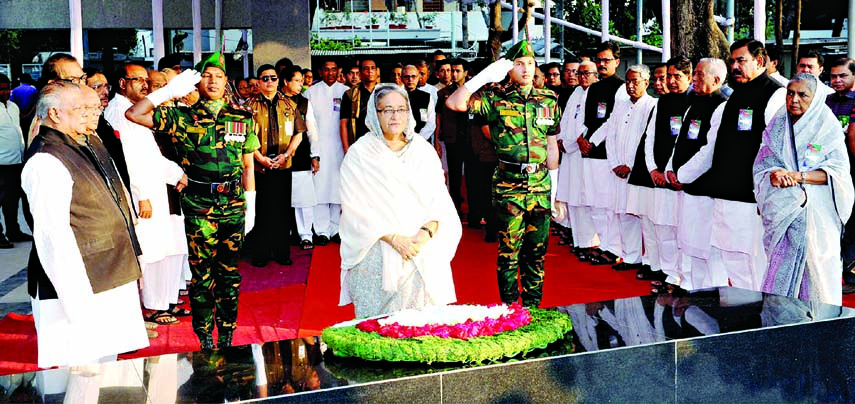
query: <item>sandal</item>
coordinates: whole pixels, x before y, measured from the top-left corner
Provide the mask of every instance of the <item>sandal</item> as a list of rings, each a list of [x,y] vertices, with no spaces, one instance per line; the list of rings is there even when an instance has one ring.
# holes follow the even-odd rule
[[[169,309],[166,313],[176,317],[184,317],[192,315],[191,311],[180,307],[176,304],[171,304]]]
[[[300,244],[301,249],[304,250],[310,250],[314,248],[314,246],[311,240],[302,240]]]
[[[156,311],[149,316],[143,318],[145,321],[152,322],[161,325],[169,325],[179,323],[178,319],[173,316],[165,311]]]

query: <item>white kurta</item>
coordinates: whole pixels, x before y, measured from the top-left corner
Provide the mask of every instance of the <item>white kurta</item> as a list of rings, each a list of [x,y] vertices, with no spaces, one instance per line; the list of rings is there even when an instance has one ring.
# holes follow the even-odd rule
[[[310,208],[315,206],[317,202],[313,177],[311,170],[305,171],[292,171],[292,183],[291,206],[295,208]],[[310,100],[307,107],[306,120],[307,131],[304,135],[303,141],[308,141],[310,145],[310,155],[313,157],[320,157],[322,167],[323,159],[320,150],[317,122],[312,102]]]
[[[648,205],[645,208],[644,214],[656,225],[668,225],[675,226],[678,222],[678,193],[671,189],[658,187],[650,189],[651,198]],[[649,172],[657,168],[654,155],[655,135],[658,107],[654,111],[653,116],[647,128],[648,135],[645,140],[645,162],[647,171]],[[683,114],[683,117],[688,112],[688,108]]]
[[[188,253],[183,217],[170,214],[166,186],[176,184],[184,174],[182,168],[177,164],[163,157],[150,129],[129,121],[125,116],[125,112],[133,105],[130,100],[117,93],[104,112],[105,118],[119,134],[128,168],[133,204],[138,209],[140,200],[149,200],[152,208],[152,218],[139,218],[135,228],[143,254],[140,258],[141,263],[153,263],[161,260],[170,255],[184,255]]]
[[[339,185],[340,176],[339,171],[344,155],[340,134],[340,111],[342,96],[349,88],[337,82],[330,86],[322,81],[310,87],[304,95],[312,102],[314,117],[317,123],[318,131],[318,152],[321,157],[320,169],[313,177],[317,204],[340,204]]]
[[[55,366],[70,366],[94,363],[107,356],[143,348],[149,345],[139,305],[139,298],[136,281],[97,294],[93,292],[70,222],[70,210],[73,182],[70,174],[63,164],[53,156],[42,153],[31,158],[25,166],[22,175],[22,186],[30,202],[30,207],[35,223],[33,235],[41,264],[56,290],[59,299],[42,300],[32,299],[33,311],[38,339],[38,366],[44,368]]]
[[[600,186],[607,184],[609,196],[608,206],[616,213],[627,213],[627,204],[629,189],[628,178],[620,179],[612,170],[616,167],[625,165],[632,169],[638,145],[647,125],[651,111],[656,103],[655,99],[646,94],[634,103],[627,99],[616,100],[614,109],[608,120],[594,133],[590,140],[595,146],[606,141],[607,158],[609,169],[609,173],[591,173],[602,182]]]
[[[560,132],[557,139],[562,140],[566,152],[560,164],[559,169],[558,187],[556,196],[557,200],[566,202],[570,206],[581,206],[584,199],[585,190],[583,178],[583,166],[582,157],[576,140],[584,129],[582,119],[587,90],[581,87],[576,88],[565,106],[560,125]]]
[[[610,177],[614,177],[607,159],[599,159],[583,158],[582,161],[584,177],[584,187],[585,193],[582,200],[583,205],[595,208],[612,208],[613,201],[614,196],[611,185],[604,186],[604,178],[610,178],[606,181],[611,181]],[[624,85],[620,87],[616,90],[615,99],[615,109],[623,102],[628,102],[629,98]],[[580,112],[579,119],[583,124],[585,120],[585,108],[583,107]],[[587,134],[588,128],[582,126],[582,132]],[[612,115],[616,112],[613,108]],[[591,141],[594,139],[592,134]],[[601,127],[606,125],[605,122]]]

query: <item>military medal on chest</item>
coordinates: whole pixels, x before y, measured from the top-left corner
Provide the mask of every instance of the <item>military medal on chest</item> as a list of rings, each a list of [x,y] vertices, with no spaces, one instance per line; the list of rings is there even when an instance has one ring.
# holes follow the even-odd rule
[[[542,126],[540,125],[550,126],[554,125],[554,121],[552,111],[550,107],[544,106],[540,106],[536,108],[537,117],[535,122],[537,126]]]
[[[244,142],[246,141],[246,133],[247,128],[246,123],[237,121],[226,121],[225,124],[225,141]]]

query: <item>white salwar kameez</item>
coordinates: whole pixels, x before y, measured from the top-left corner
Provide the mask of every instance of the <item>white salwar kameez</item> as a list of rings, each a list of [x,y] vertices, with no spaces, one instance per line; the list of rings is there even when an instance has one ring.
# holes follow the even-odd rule
[[[769,259],[769,266],[762,284],[762,291],[770,293],[842,306],[842,263],[840,253],[840,239],[844,224],[849,219],[855,199],[846,145],[841,127],[820,96],[816,93],[808,110],[793,125],[785,109],[779,110],[763,134],[763,141],[754,165],[755,192],[765,231],[763,240]],[[779,170],[808,172],[822,169],[827,175],[829,183],[820,185],[806,184],[783,188],[772,187],[769,175]]]
[[[575,246],[582,248],[590,248],[599,244],[594,225],[592,221],[590,209],[584,202],[586,198],[584,165],[577,141],[578,136],[582,135],[584,130],[583,122],[585,102],[588,90],[580,86],[576,88],[565,106],[560,125],[561,129],[558,136],[563,142],[565,152],[559,168],[557,193],[556,191],[556,199],[567,204],[567,218],[564,225],[571,227]]]
[[[135,228],[142,252],[140,259],[143,276],[143,304],[146,308],[154,310],[167,310],[170,303],[177,303],[179,290],[184,288],[183,270],[187,261],[188,249],[183,216],[170,214],[166,185],[175,185],[185,174],[179,165],[163,157],[150,129],[129,121],[125,116],[125,112],[134,105],[132,101],[117,93],[103,113],[105,118],[119,134],[126,160],[130,179],[130,190],[134,207],[138,209],[140,201],[147,200],[151,203],[152,214],[150,218],[138,218]]]
[[[340,135],[340,111],[342,96],[349,88],[337,82],[330,86],[322,81],[310,87],[305,94],[312,104],[314,116],[318,129],[318,152],[321,158],[319,171],[313,176],[315,195],[317,204],[314,210],[314,224],[315,232],[320,236],[330,237],[338,233],[338,229],[341,212],[341,202],[339,194],[339,172],[344,153]]]
[[[70,211],[73,181],[69,172],[58,159],[48,154],[40,153],[29,159],[22,172],[22,186],[28,198],[35,223],[33,234],[40,261],[58,295],[58,299],[32,299],[33,313],[38,339],[38,367],[45,368],[56,366],[72,366],[96,363],[117,354],[143,348],[149,345],[139,305],[139,296],[136,281],[98,293],[93,292],[75,236],[70,225]]]
[[[414,132],[414,119],[410,116],[407,134],[408,143],[399,153],[390,150],[381,131],[375,108],[369,108],[366,119],[369,133],[358,140],[349,150],[341,169],[342,222],[341,227],[341,285],[340,306],[353,302],[357,317],[367,317],[404,309],[452,303],[456,300],[450,264],[462,234],[462,227],[454,205],[445,187],[444,177],[439,160],[432,146]],[[384,235],[397,234],[407,237],[419,233],[420,227],[431,221],[438,222],[438,229],[414,258],[405,261],[397,251],[381,239]],[[375,106],[373,93],[368,105]],[[378,85],[374,93],[386,86],[394,85]]]
[[[620,178],[613,172],[614,168],[624,165],[632,169],[638,145],[649,121],[651,112],[657,100],[645,94],[634,103],[628,99],[616,100],[615,106],[609,118],[594,134],[590,140],[595,146],[605,141],[609,173],[600,173],[601,180],[600,187],[607,188],[606,192],[610,195],[607,208],[610,209],[610,220],[617,223],[617,236],[620,240],[620,251],[611,251],[621,257],[629,264],[641,263],[642,246],[640,217],[627,211],[630,188],[639,188],[628,184],[628,178]]]
[[[294,209],[297,228],[301,240],[312,241],[312,228],[314,220],[314,211],[317,201],[312,170],[305,170],[303,171],[292,171],[292,182],[291,205]],[[319,137],[316,117],[314,113],[312,102],[310,100],[307,107],[306,120],[307,131],[304,141],[307,139],[310,145],[310,155],[313,157],[321,157],[321,163],[323,158],[320,154]]]
[[[696,209],[692,214],[698,222],[705,221],[709,222],[711,213],[712,221],[707,268],[711,273],[702,277],[712,281],[713,285],[693,285],[698,287],[732,286],[750,290],[759,291],[766,269],[766,258],[762,243],[762,225],[756,203],[750,203],[713,198],[713,212],[701,212]],[[723,111],[726,103],[722,103],[714,113],[707,136],[707,143],[676,173],[680,183],[691,183],[712,167],[712,160],[721,120],[719,109]],[[783,108],[786,89],[780,88],[769,98],[764,114],[764,119],[767,125],[778,110]],[[727,278],[723,278],[720,274],[726,274]]]

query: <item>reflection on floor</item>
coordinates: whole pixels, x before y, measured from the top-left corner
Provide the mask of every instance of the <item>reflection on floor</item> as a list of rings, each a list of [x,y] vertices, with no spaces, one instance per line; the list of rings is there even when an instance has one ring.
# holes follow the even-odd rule
[[[291,248],[295,264],[285,268],[272,263],[265,268],[255,268],[244,262],[239,266],[244,278],[241,290],[238,323],[234,343],[238,345],[316,336],[327,326],[353,318],[352,306],[339,307],[339,256],[337,243],[307,251]],[[579,262],[564,246],[557,245],[558,237],[551,237],[546,264],[546,275],[543,306],[547,307],[599,301],[648,294],[649,283],[636,280],[634,271],[617,272],[606,266],[593,266]],[[483,232],[464,227],[463,239],[452,264],[458,303],[485,304],[498,301],[498,291],[495,279],[496,244],[482,242]],[[0,320],[0,375],[36,370],[36,338],[31,316],[13,313]],[[189,318],[181,318],[181,324],[157,327],[158,335],[149,348],[121,356],[126,359],[193,351],[198,348],[198,342],[192,331]],[[848,296],[843,302],[848,306],[855,306]]]

